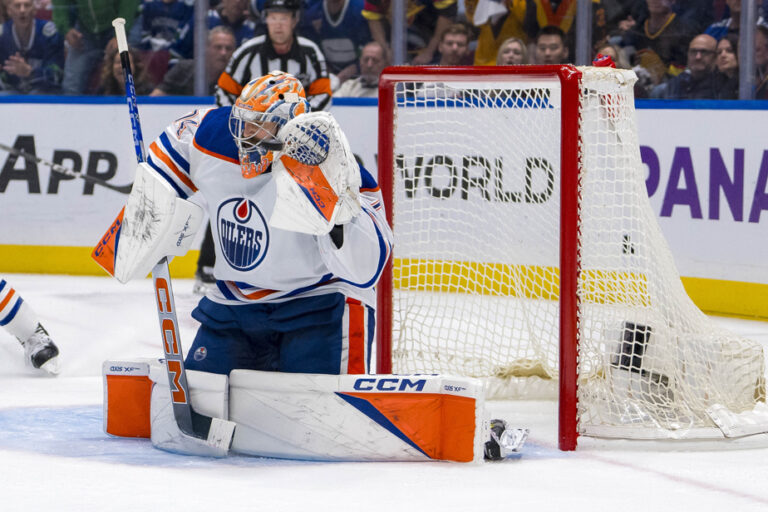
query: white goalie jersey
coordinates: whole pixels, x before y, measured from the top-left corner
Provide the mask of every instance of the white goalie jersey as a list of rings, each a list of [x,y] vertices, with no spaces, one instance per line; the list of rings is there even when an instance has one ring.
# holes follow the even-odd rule
[[[215,276],[218,284],[208,298],[223,304],[283,301],[300,297],[340,292],[375,308],[376,302],[374,287],[391,252],[392,236],[384,214],[382,198],[377,183],[368,171],[361,167],[359,193],[355,191],[361,210],[343,226],[343,243],[338,248],[329,235],[308,234],[273,226],[270,222],[277,204],[278,187],[275,173],[269,171],[250,179],[242,178],[237,147],[229,132],[228,123],[231,107],[197,110],[175,121],[149,146],[147,163],[167,181],[181,198],[199,201],[208,210],[216,253]]]

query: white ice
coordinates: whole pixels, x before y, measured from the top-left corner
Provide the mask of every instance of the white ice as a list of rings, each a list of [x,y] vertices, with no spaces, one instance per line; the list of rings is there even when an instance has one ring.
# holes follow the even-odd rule
[[[492,403],[494,414],[532,431],[520,459],[480,465],[445,463],[322,463],[239,457],[218,460],[169,454],[153,449],[148,441],[112,438],[103,433],[101,363],[107,359],[162,356],[151,281],[123,285],[103,277],[3,275],[35,309],[61,349],[62,374],[49,379],[24,366],[21,346],[5,332],[0,332],[0,511],[150,511],[172,507],[180,511],[294,510],[437,511],[512,510],[605,511],[768,511],[768,436],[754,436],[745,440],[702,443],[673,443],[581,440],[576,452],[560,453],[556,447],[556,403]],[[190,346],[197,324],[188,316],[196,301],[190,280],[174,280],[183,344]],[[768,323],[719,319],[729,327],[768,346]]]

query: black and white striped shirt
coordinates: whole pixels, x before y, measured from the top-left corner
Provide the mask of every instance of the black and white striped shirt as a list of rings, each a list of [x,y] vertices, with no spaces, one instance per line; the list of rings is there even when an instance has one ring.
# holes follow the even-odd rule
[[[289,52],[285,54],[278,54],[266,34],[250,39],[235,51],[226,69],[219,78],[215,94],[217,105],[222,106],[234,104],[245,84],[274,70],[280,70],[294,75],[302,84],[313,110],[324,110],[329,106],[332,93],[327,71],[325,58],[318,46],[312,40],[296,36]]]

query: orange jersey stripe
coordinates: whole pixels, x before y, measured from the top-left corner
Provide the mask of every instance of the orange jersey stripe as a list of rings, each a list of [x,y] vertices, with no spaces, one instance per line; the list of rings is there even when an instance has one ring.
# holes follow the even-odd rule
[[[358,190],[361,192],[373,192],[371,193],[379,192],[380,190],[380,188],[378,186],[374,188],[362,188]]]
[[[274,290],[266,289],[246,294],[233,282],[228,280],[227,284],[230,285],[230,288],[234,288],[242,297],[252,300],[258,300],[265,297],[278,291]]]
[[[152,142],[150,149],[154,155],[160,159],[187,187],[196,192],[197,188],[194,184],[176,165],[169,156],[160,149],[156,142]]]
[[[235,96],[239,96],[244,87],[234,80],[230,75],[224,72],[218,78],[217,85],[226,92]]]
[[[10,289],[4,300],[0,303],[0,311],[2,311],[6,306],[14,295],[16,291],[12,288],[10,288]]]

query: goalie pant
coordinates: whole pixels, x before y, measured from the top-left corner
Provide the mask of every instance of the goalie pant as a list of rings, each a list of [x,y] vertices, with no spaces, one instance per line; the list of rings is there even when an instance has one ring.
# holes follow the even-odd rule
[[[390,254],[392,235],[385,219],[380,189],[370,174],[361,167],[362,185],[359,190],[362,211],[343,227],[343,243],[337,248],[330,235],[313,235],[272,227],[268,222],[275,208],[277,189],[274,173],[269,171],[247,180],[242,177],[236,144],[228,133],[229,106],[195,111],[175,121],[150,146],[147,163],[183,200],[188,198],[206,207],[210,218],[216,254],[216,286],[200,303],[193,315],[202,323],[187,359],[190,368],[226,374],[233,368],[326,373],[363,373],[368,370],[369,350],[374,331],[375,285]],[[118,250],[127,244],[117,243]]]

